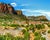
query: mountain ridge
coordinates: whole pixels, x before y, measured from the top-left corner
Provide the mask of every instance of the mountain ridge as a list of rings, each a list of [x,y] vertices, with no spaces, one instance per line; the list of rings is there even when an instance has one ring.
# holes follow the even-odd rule
[[[28,20],[41,21],[48,21],[48,19],[44,16],[40,16],[34,17],[36,16],[28,16],[28,17],[24,15],[23,14],[22,10],[14,10],[14,9],[10,4],[0,3],[0,16],[1,14],[0,19],[2,15],[3,19],[4,17],[8,18],[10,17],[11,18],[16,18],[14,19],[18,18],[18,20],[21,19],[27,20],[28,18]],[[15,14],[15,15],[14,16],[14,14]],[[6,15],[6,16],[5,17],[5,15]],[[8,16],[9,17],[7,17],[7,16]]]
[[[30,20],[39,21],[47,21],[49,20],[45,17],[47,16],[40,15],[42,16],[30,16],[26,17]]]

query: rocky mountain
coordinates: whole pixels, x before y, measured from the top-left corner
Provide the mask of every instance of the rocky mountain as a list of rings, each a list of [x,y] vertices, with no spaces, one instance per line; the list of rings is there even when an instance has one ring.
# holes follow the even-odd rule
[[[14,11],[14,9],[10,4],[0,3],[0,12],[3,13],[13,13]]]
[[[6,19],[4,20],[8,19],[7,20],[11,19],[12,21],[12,19],[15,20],[13,19],[18,20],[25,20],[26,18],[22,13],[22,11],[20,10],[14,10],[14,8],[9,4],[4,3],[0,3],[0,19]]]
[[[49,20],[45,17],[47,16],[40,15],[42,16],[30,16],[26,17],[30,20],[39,21],[47,21]]]
[[[0,18],[2,18],[6,19],[4,18],[8,19],[6,18],[11,19],[19,19],[17,20],[21,19],[25,19],[24,20],[28,19],[29,20],[42,21],[48,21],[46,17],[44,16],[36,16],[38,17],[33,16],[29,16],[27,17],[22,14],[22,10],[14,10],[14,8],[9,4],[4,3],[0,3]],[[17,15],[14,15],[15,14]]]
[[[14,9],[10,4],[0,3],[0,13],[8,13],[12,14],[12,13],[20,15],[22,14],[22,11],[20,10],[14,10]]]

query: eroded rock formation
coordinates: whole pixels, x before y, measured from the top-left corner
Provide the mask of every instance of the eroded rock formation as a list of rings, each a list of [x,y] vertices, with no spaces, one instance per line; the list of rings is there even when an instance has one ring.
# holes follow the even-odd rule
[[[5,13],[13,13],[14,11],[14,9],[10,4],[0,3],[0,12]]]
[[[20,10],[14,10],[14,9],[10,4],[0,3],[0,12],[3,13],[8,13],[12,14],[12,13],[20,15],[22,14],[22,11]]]

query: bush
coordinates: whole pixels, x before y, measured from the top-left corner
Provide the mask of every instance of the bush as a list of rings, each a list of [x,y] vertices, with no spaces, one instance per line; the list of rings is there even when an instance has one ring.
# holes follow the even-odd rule
[[[2,26],[8,26],[8,24],[2,24]]]
[[[43,37],[42,36],[39,32],[35,32],[34,34],[35,36],[34,40],[47,40]]]
[[[50,26],[50,24],[46,24],[48,25],[49,28]]]
[[[33,39],[36,40],[46,40],[46,38],[45,37],[41,37],[37,36]]]
[[[44,24],[39,24],[35,25],[37,29],[44,29],[45,28]]]
[[[23,34],[28,30],[23,29],[23,31],[22,29]]]
[[[50,30],[48,30],[48,33],[50,33]]]
[[[46,38],[45,37],[41,37],[41,40],[46,40]]]
[[[29,29],[32,30],[34,30],[34,25],[32,23],[30,26],[29,24]]]
[[[36,40],[40,40],[40,38],[41,37],[37,36],[33,39]]]
[[[30,25],[27,25],[26,29],[28,30],[26,31],[32,30],[33,33],[35,30],[35,28],[33,24]]]
[[[14,38],[12,35],[8,34],[6,35],[0,35],[0,40],[13,40]]]
[[[18,37],[16,37],[15,40],[24,40],[24,38]]]
[[[19,27],[19,25],[17,24],[11,24],[8,26],[15,27]]]
[[[41,36],[40,32],[34,32],[34,35],[37,36]]]

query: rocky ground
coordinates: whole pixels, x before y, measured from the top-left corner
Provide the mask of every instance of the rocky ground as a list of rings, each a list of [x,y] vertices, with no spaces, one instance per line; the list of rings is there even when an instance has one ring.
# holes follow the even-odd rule
[[[21,28],[15,29],[4,29],[0,28],[0,34],[3,35],[7,34],[8,33],[14,36],[18,36],[23,37],[23,35],[22,30],[26,28],[22,27]],[[50,40],[50,34],[47,33],[47,32],[50,28],[48,28],[48,27],[45,23],[44,26],[45,24],[45,29],[43,30],[46,30],[46,35],[41,34],[43,35],[42,36],[46,38],[46,40]],[[34,36],[35,37],[33,32],[29,32],[30,34],[30,40],[34,40]],[[35,30],[38,31],[39,31],[39,30]],[[42,30],[40,30],[40,31],[41,31]]]

